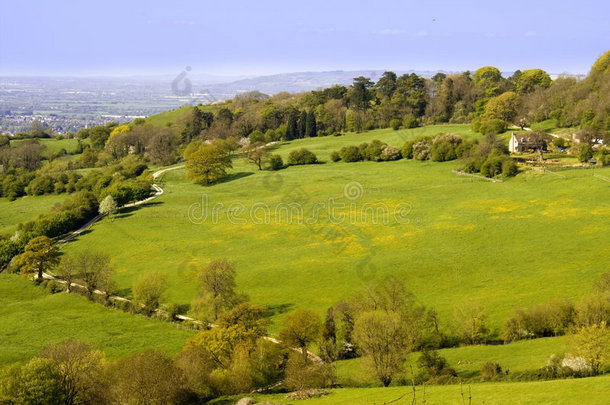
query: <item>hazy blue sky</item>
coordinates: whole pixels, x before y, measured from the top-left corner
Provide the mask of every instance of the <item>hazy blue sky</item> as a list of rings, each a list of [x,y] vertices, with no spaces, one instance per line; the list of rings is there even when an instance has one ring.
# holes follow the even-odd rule
[[[0,4],[0,74],[71,75],[176,74],[191,65],[193,74],[244,75],[297,71],[376,69],[461,71],[492,64],[504,71],[540,67],[552,73],[586,73],[597,57],[610,48],[610,2],[581,0],[576,2],[558,1],[515,0],[503,1],[345,1],[230,1],[223,0],[205,1],[57,1],[3,0]]]

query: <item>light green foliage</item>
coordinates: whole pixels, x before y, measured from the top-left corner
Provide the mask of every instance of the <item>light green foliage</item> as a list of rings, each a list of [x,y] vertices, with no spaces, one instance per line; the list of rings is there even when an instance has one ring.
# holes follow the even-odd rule
[[[598,324],[581,327],[573,337],[573,344],[577,355],[582,356],[592,369],[593,374],[598,374],[602,365],[606,362],[610,353],[610,329],[604,320]]]
[[[159,272],[152,272],[150,273],[144,274],[135,281],[132,289],[134,301],[136,308],[141,307],[144,313],[149,314],[158,308],[160,303],[163,299],[166,289],[166,276]]]
[[[551,83],[551,78],[544,70],[540,69],[529,69],[522,72],[520,76],[517,80],[515,86],[518,93],[522,94],[529,93],[533,91],[537,88],[548,88]]]
[[[24,252],[16,260],[16,267],[20,269],[23,274],[34,273],[38,279],[42,279],[43,273],[55,267],[60,262],[58,248],[47,236],[40,236],[30,240],[25,247]]]
[[[187,177],[194,182],[206,185],[221,179],[227,175],[226,170],[232,167],[231,159],[226,151],[216,145],[192,143],[187,148],[184,155],[186,160],[186,165]]]

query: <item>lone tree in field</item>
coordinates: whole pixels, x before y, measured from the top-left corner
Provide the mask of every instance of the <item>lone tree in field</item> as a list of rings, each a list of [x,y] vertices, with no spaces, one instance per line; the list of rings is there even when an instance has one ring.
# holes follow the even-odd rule
[[[235,290],[235,279],[236,273],[234,264],[226,259],[223,258],[212,261],[207,267],[203,268],[199,277],[201,284],[199,295],[191,304],[191,313],[202,320],[216,320],[221,313],[228,310],[245,301],[245,297],[239,294]]]
[[[155,311],[159,306],[162,298],[167,288],[165,276],[160,273],[156,272],[151,272],[141,276],[134,282],[132,291],[133,291],[134,302],[139,309],[141,307],[143,312],[148,315]]]
[[[118,207],[117,204],[111,195],[107,195],[102,201],[99,206],[99,213],[103,215],[110,215],[117,211]]]
[[[322,322],[318,314],[306,309],[298,309],[284,318],[283,327],[279,334],[280,339],[288,346],[300,348],[303,355],[303,361],[307,362],[308,355],[307,346],[319,339],[322,331]]]
[[[270,153],[263,142],[256,142],[248,145],[244,147],[245,159],[246,163],[251,163],[257,165],[258,169],[262,170],[263,166],[269,161],[270,157]]]
[[[214,144],[196,143],[192,143],[187,148],[184,154],[186,161],[186,168],[187,178],[197,183],[206,185],[225,177],[227,174],[226,170],[232,167],[232,163],[229,155],[226,150]]]
[[[24,274],[35,272],[38,279],[42,279],[44,272],[56,266],[60,261],[58,248],[47,236],[39,236],[29,241],[25,247],[23,255],[22,253],[17,260],[17,265]]]
[[[354,332],[354,340],[369,362],[376,376],[383,385],[387,387],[391,382],[396,374],[400,372],[407,355],[404,329],[399,315],[396,313],[377,310],[362,313],[355,321]]]

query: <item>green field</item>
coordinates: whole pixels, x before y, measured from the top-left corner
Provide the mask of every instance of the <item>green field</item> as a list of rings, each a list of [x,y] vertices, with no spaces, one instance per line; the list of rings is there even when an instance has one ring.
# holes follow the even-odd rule
[[[78,150],[78,139],[66,139],[44,138],[37,138],[38,142],[45,147],[45,152],[50,153],[56,153],[63,149],[64,149],[70,154],[76,153]],[[15,146],[19,144],[25,140],[20,139],[11,141],[11,146]],[[83,140],[82,143],[84,144],[88,143],[88,140]]]
[[[481,366],[488,361],[499,364],[503,371],[516,372],[520,371],[535,370],[545,366],[552,354],[560,355],[570,351],[569,338],[563,337],[544,338],[520,341],[505,345],[476,345],[438,350],[439,355],[445,357],[449,365],[456,370],[458,377],[465,378],[480,377]],[[361,358],[335,362],[339,384],[346,386],[380,386],[380,383],[372,378],[363,365]],[[418,374],[417,360],[421,353],[411,353],[404,370],[409,370],[409,364],[414,367],[415,373]]]
[[[600,377],[520,383],[480,383],[471,385],[471,402],[469,402],[468,386],[451,385],[426,387],[425,403],[430,405],[437,404],[453,404],[457,405],[468,404],[503,405],[508,404],[531,405],[554,403],[568,405],[572,404],[607,405],[610,388],[610,375]],[[319,405],[336,405],[347,404],[351,405],[396,404],[412,404],[413,396],[412,387],[391,387],[387,388],[376,388],[358,389],[352,388],[329,390],[330,394],[323,397],[306,400],[290,401],[286,399],[286,394],[268,395],[252,395],[259,402],[269,401],[273,403]],[[417,385],[416,390],[417,403],[423,403],[423,387]],[[238,397],[213,401],[214,404],[233,404]],[[460,395],[464,391],[464,398]]]
[[[11,235],[16,231],[18,224],[36,219],[39,215],[49,213],[54,204],[64,201],[67,197],[66,193],[61,195],[25,196],[12,201],[6,198],[0,198],[0,234]]]
[[[146,122],[155,125],[159,125],[164,126],[170,122],[175,123],[193,107],[189,105],[187,105],[172,110],[150,116],[146,118]],[[201,111],[214,111],[215,107],[211,106],[200,106]]]
[[[236,262],[238,288],[249,295],[253,303],[268,306],[279,314],[302,306],[322,313],[326,308],[372,282],[392,275],[402,279],[421,303],[438,309],[444,327],[451,323],[456,305],[478,305],[487,309],[490,326],[497,329],[515,308],[562,297],[578,299],[589,291],[593,280],[608,268],[603,258],[610,256],[610,206],[608,183],[593,176],[592,170],[562,170],[564,178],[531,170],[499,184],[454,175],[451,170],[461,167],[458,161],[442,163],[402,160],[394,162],[329,163],[289,168],[278,172],[260,172],[236,159],[230,179],[207,188],[185,180],[183,169],[166,173],[160,182],[167,193],[152,202],[111,220],[104,220],[62,249],[68,254],[97,247],[111,253],[118,271],[116,279],[127,296],[133,281],[143,272],[160,271],[168,275],[169,287],[168,302],[188,304],[197,292],[197,271],[211,260],[224,256]],[[325,160],[329,152],[343,146],[377,138],[397,146],[421,133],[454,132],[474,137],[467,125],[448,125],[401,131],[382,130],[344,136],[300,140],[276,147],[276,152],[284,156],[292,149],[307,146]],[[346,217],[333,224],[323,209],[313,221],[311,211],[323,202],[328,210],[330,199],[346,205],[335,212]],[[373,213],[365,210],[366,204],[385,204],[389,210],[388,223],[375,223]],[[304,213],[295,212],[291,222],[283,215],[274,215],[281,203],[301,203]],[[270,223],[249,219],[250,208],[262,205],[269,211]],[[230,221],[226,211],[236,209],[234,204],[245,209],[236,219],[244,222]],[[396,221],[392,212],[397,207],[407,207],[405,216]],[[202,198],[208,198],[207,220],[201,219]],[[348,199],[344,194],[346,185],[356,189],[356,199]],[[610,168],[594,169],[597,174],[610,178]],[[301,214],[304,223],[296,223]]]
[[[42,288],[34,285],[31,281],[23,279],[16,275],[0,274],[0,368],[8,363],[26,360],[36,354],[44,345],[73,338],[89,343],[102,350],[111,358],[118,358],[150,348],[159,348],[173,355],[178,352],[193,332],[177,328],[168,323],[149,319],[105,308],[101,305],[90,302],[81,296],[67,293],[49,294]]]

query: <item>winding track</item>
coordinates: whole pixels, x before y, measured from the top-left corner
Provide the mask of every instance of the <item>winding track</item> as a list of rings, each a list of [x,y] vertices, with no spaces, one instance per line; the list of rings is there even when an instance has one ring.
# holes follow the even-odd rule
[[[99,214],[75,231],[63,238],[57,241],[55,245],[61,245],[78,236],[102,218],[106,214]],[[163,194],[164,190],[154,182],[151,186],[155,191],[155,194],[145,199],[124,205],[122,208],[139,206],[156,198]],[[153,180],[155,180],[168,171],[184,168],[184,164],[159,170],[152,174]],[[205,326],[205,323],[196,319],[182,315],[175,315],[176,318],[184,321],[188,321]],[[64,284],[68,284],[65,280],[43,272],[43,279],[52,280]],[[321,358],[312,352],[307,351],[307,356],[317,362],[322,362]],[[109,295],[108,297],[114,300],[126,302],[132,302],[128,299],[115,295]],[[279,344],[282,342],[270,336],[264,336],[263,339]],[[93,292],[99,295],[106,295],[106,292],[97,289]],[[70,285],[85,289],[85,286],[74,283]],[[214,324],[207,324],[207,326],[214,328],[219,326]],[[301,348],[293,348],[292,350],[301,352]]]

